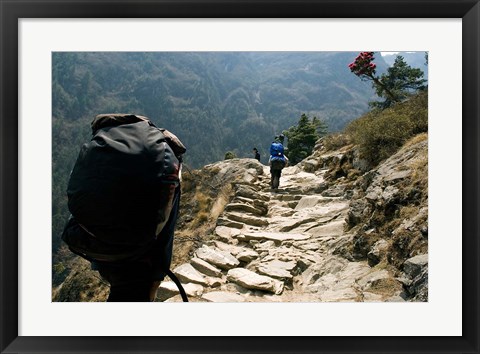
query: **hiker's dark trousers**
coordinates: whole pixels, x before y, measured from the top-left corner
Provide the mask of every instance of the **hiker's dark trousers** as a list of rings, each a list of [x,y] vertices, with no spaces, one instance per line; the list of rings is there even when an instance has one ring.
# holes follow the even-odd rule
[[[279,180],[280,179],[282,170],[280,169],[270,169],[271,175],[271,181],[270,185],[273,186],[273,182],[275,177],[277,176]]]
[[[103,278],[110,283],[110,293],[107,302],[149,302],[151,289],[155,281],[162,281],[166,275],[165,270],[169,269],[172,257],[173,242],[175,226],[178,215],[180,196],[180,187],[178,187],[176,193],[172,210],[168,221],[158,236],[156,241],[149,252],[140,259],[124,262],[113,263],[105,262],[94,262],[91,267],[98,271]]]
[[[150,292],[153,285],[153,269],[152,265],[145,262],[129,262],[131,263],[111,264],[103,263],[97,266],[98,271],[103,278],[110,283],[110,292],[107,301],[110,302],[150,302]]]

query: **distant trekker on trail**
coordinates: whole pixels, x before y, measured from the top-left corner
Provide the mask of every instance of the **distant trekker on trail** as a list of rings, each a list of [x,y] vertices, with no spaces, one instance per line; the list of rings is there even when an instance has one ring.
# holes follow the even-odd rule
[[[284,154],[284,148],[282,143],[284,139],[283,134],[279,136],[276,136],[270,147],[270,156],[269,161],[271,176],[271,187],[273,190],[277,190],[279,186],[280,182],[281,172],[288,162],[288,158]]]
[[[174,232],[180,202],[180,176],[182,157],[186,150],[178,138],[167,130],[157,128],[147,117],[131,114],[105,114],[96,116],[91,124],[92,140],[83,145],[70,177],[67,190],[68,206],[71,216],[61,237],[73,252],[90,261],[94,270],[98,270],[100,274],[110,285],[109,302],[145,302],[154,301],[156,292],[166,274],[178,285],[184,301],[188,300],[178,280],[169,269],[171,263]]]
[[[254,146],[253,151],[256,161],[257,159],[260,163],[260,154],[257,148],[255,147]]]

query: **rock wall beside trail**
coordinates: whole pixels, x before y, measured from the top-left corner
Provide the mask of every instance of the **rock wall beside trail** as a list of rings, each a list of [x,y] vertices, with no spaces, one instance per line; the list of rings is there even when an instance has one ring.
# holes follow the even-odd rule
[[[422,134],[408,141],[402,149],[375,168],[369,169],[368,164],[360,158],[354,146],[347,146],[335,152],[326,152],[320,144],[316,147],[316,151],[309,160],[302,162],[304,170],[312,170],[313,161],[320,161],[315,166],[314,170],[320,166],[329,169],[324,175],[331,188],[336,189],[350,199],[350,205],[346,221],[346,231],[355,233],[351,244],[335,251],[350,260],[367,260],[370,267],[382,263],[394,266],[410,297],[422,301],[426,301],[428,285],[428,261],[422,265],[421,272],[413,273],[405,265],[411,258],[420,255],[427,257],[428,251],[428,134]]]

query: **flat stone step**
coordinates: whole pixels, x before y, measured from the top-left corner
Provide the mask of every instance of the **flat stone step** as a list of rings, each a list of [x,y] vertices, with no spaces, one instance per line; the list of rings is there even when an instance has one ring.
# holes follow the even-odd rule
[[[198,271],[190,264],[186,263],[179,266],[172,271],[178,278],[182,283],[194,283],[199,284],[203,286],[210,286],[211,283],[209,281],[205,276]]]
[[[237,211],[249,213],[260,216],[266,215],[267,211],[268,210],[263,210],[255,207],[248,204],[238,203],[230,203],[225,207],[225,211]]]
[[[166,282],[162,282],[156,293],[156,301],[164,301],[179,294],[178,286],[172,281],[168,281]],[[188,296],[195,297],[200,297],[203,293],[204,287],[198,284],[188,283],[186,284],[182,284],[185,291]]]
[[[269,201],[269,197],[255,190],[255,189],[248,186],[242,185],[237,185],[236,188],[235,195],[253,200],[258,199],[265,201]]]
[[[222,277],[222,273],[220,269],[209,263],[199,258],[195,257],[190,261],[190,262],[193,267],[200,272],[208,276],[218,277]]]
[[[210,292],[203,295],[202,298],[203,299],[207,300],[208,302],[225,303],[240,302],[244,302],[247,300],[242,296],[238,294],[222,291],[216,291],[214,292]]]
[[[258,241],[269,240],[279,242],[290,240],[307,240],[312,236],[307,234],[293,233],[271,232],[245,232],[236,237],[242,238],[248,241],[251,240],[260,240]]]
[[[280,281],[267,276],[261,275],[246,269],[242,268],[235,268],[228,271],[227,276],[227,280],[235,283],[245,288],[249,289],[260,290],[273,293],[277,295],[281,294],[283,292],[284,286],[283,282]]]
[[[317,221],[317,218],[312,218],[303,218],[299,220],[297,220],[284,226],[279,230],[282,232],[288,232],[304,224]]]
[[[296,207],[295,208],[296,211],[307,208],[312,208],[314,207],[321,202],[325,198],[321,196],[303,196],[299,201]]]
[[[338,220],[332,221],[324,225],[319,226],[312,228],[308,230],[308,233],[311,234],[316,237],[334,236],[340,236],[344,234],[344,230],[345,222],[342,218]]]
[[[262,210],[262,211],[267,210],[268,212],[268,202],[258,199],[253,200],[246,198],[238,196],[235,196],[232,202],[233,203],[239,203],[248,204]]]
[[[359,299],[360,297],[354,289],[350,288],[345,288],[343,289],[333,290],[329,290],[325,291],[320,294],[321,300],[323,302],[351,302],[360,301]]]
[[[267,252],[275,247],[275,242],[271,240],[266,241],[262,242],[258,242],[256,239],[252,241],[256,242],[258,243],[254,243],[253,246],[257,252]]]
[[[246,248],[244,247],[231,244],[225,243],[221,241],[213,241],[212,243],[215,248],[221,251],[224,251],[229,253],[236,258],[238,254],[246,250]]]
[[[226,270],[231,269],[237,267],[240,263],[235,257],[228,252],[213,249],[207,246],[203,246],[196,251],[196,256],[222,269]]]
[[[221,217],[217,219],[217,226],[223,226],[231,228],[242,229],[245,227],[244,223],[239,222],[227,219],[223,217]]]
[[[325,204],[321,203],[317,204],[314,209],[311,209],[314,214],[317,215],[324,217],[324,218],[331,217],[340,213],[345,213],[345,217],[347,213],[349,208],[349,204],[348,202],[340,201],[334,201]]]
[[[269,221],[266,219],[239,213],[229,212],[231,213],[225,213],[224,216],[230,220],[248,225],[261,227],[265,227],[269,225]]]
[[[303,190],[299,188],[295,187],[285,187],[283,188],[279,187],[280,190],[285,193],[292,194],[303,194]]]
[[[231,241],[233,236],[236,235],[240,234],[240,230],[237,228],[233,228],[225,226],[217,226],[215,230],[215,235],[221,240],[226,242],[230,242]]]
[[[317,251],[321,246],[317,243],[319,242],[309,242],[301,244],[296,244],[295,247],[304,250],[308,250]]]
[[[283,280],[290,279],[294,278],[291,272],[296,266],[296,262],[290,261],[291,262],[286,262],[278,260],[274,260],[269,262],[259,264],[256,268],[259,273],[275,278]]]
[[[303,195],[287,194],[277,194],[276,197],[279,201],[283,201],[287,202],[292,201],[297,201],[301,200],[304,196]]]
[[[245,249],[245,250],[241,252],[237,255],[237,259],[244,262],[248,263],[258,258],[259,256],[259,255],[256,251],[249,249]]]

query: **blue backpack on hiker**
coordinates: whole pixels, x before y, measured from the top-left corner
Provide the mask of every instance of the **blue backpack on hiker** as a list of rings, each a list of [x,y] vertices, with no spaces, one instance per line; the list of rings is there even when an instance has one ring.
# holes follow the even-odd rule
[[[278,142],[274,142],[271,144],[270,151],[270,156],[271,154],[270,160],[272,169],[276,170],[276,169],[280,170],[284,168],[286,163],[286,160],[284,154],[284,148],[282,144]]]
[[[272,158],[273,161],[274,157],[276,159],[285,159],[284,156],[284,148],[282,144],[278,142],[273,142],[271,145],[270,150],[270,154]]]

